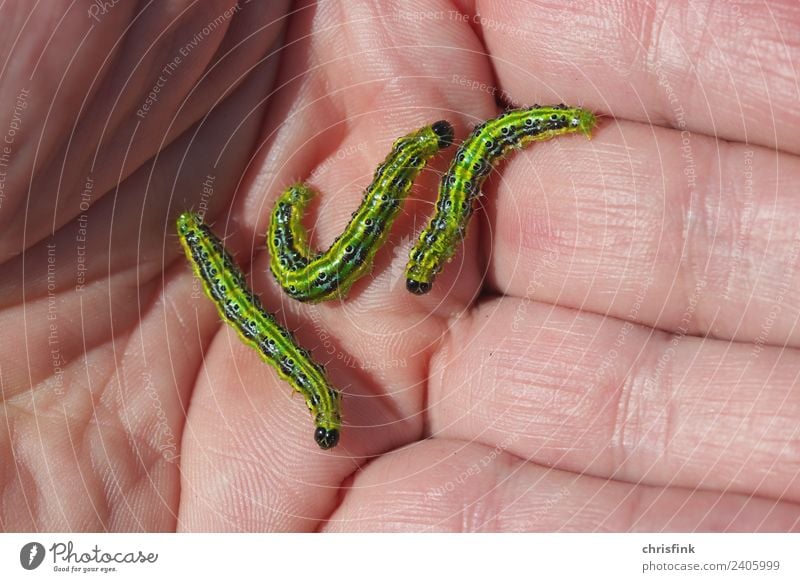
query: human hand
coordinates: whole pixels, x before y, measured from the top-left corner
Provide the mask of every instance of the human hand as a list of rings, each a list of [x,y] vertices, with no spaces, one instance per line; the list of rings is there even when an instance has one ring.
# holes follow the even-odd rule
[[[108,108],[123,122],[114,133],[121,146],[102,148],[90,210],[81,219],[80,194],[97,139],[73,139],[68,165],[59,157],[35,173],[36,212],[25,209],[26,180],[13,189],[18,211],[5,219],[3,295],[7,340],[25,337],[26,355],[18,358],[10,340],[2,354],[3,393],[8,427],[3,443],[9,499],[1,521],[6,530],[566,530],[788,530],[797,528],[798,513],[796,272],[800,240],[792,225],[799,209],[788,187],[800,177],[791,44],[800,24],[788,7],[772,4],[773,14],[710,14],[578,12],[508,3],[480,6],[481,19],[439,2],[421,13],[332,2],[291,13],[250,41],[248,35],[278,16],[235,13],[222,44],[248,53],[227,55],[217,48],[219,82],[198,84],[193,108],[179,105],[204,68],[188,71],[186,86],[147,114],[136,131],[136,106]],[[494,98],[500,95],[520,105],[565,102],[606,114],[591,142],[568,136],[518,152],[486,183],[486,217],[474,218],[464,247],[424,298],[406,293],[403,274],[408,249],[430,211],[437,176],[423,174],[374,267],[344,301],[308,306],[287,300],[267,274],[263,238],[272,202],[283,187],[300,176],[323,191],[312,218],[315,241],[323,248],[340,232],[394,137],[431,121],[447,117],[463,140],[470,126],[499,113]],[[172,230],[176,213],[205,205],[215,232],[226,237],[267,308],[280,313],[344,391],[345,428],[338,448],[320,452],[303,402],[224,325],[193,279]],[[151,79],[111,90],[134,105],[145,101]],[[75,291],[81,227],[86,230],[86,285]],[[48,335],[53,304],[62,372],[60,384]],[[48,245],[55,248],[55,299],[48,297]],[[54,153],[70,141],[70,122],[50,136]],[[104,115],[77,124],[86,135],[102,135]],[[219,13],[208,9],[186,26],[185,36]],[[14,169],[36,158],[32,147],[18,151]],[[156,73],[175,51],[167,41]],[[214,110],[216,99],[235,84],[235,91]],[[238,80],[265,53],[260,69]],[[443,170],[452,149],[436,163]]]

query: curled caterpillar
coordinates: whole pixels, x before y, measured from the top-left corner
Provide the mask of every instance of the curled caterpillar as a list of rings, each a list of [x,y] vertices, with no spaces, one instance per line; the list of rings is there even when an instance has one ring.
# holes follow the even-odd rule
[[[293,335],[264,310],[259,299],[247,286],[244,275],[224,248],[220,240],[194,213],[182,213],[177,220],[177,231],[187,258],[192,265],[195,274],[202,282],[206,294],[215,304],[222,318],[237,331],[243,342],[258,351],[262,359],[276,370],[279,376],[304,397],[307,406],[313,416],[315,425],[314,440],[323,449],[331,449],[338,443],[341,426],[341,394],[329,383],[323,366],[313,361],[309,352],[297,344]]]
[[[588,110],[560,105],[545,107],[535,105],[530,108],[511,110],[476,127],[467,139],[457,150],[455,157],[441,181],[434,214],[411,251],[406,269],[406,287],[410,292],[420,295],[430,291],[434,279],[446,262],[452,259],[457,246],[465,235],[468,222],[474,210],[474,203],[480,194],[482,185],[493,167],[512,150],[522,148],[531,142],[545,140],[567,133],[581,132],[590,137],[597,118]]]
[[[310,248],[302,219],[306,206],[315,193],[310,187],[300,183],[290,186],[278,199],[273,209],[266,242],[270,252],[270,270],[284,291],[293,298],[302,301],[315,302],[344,297],[354,282],[370,270],[376,252],[385,241],[389,230],[399,211],[401,202],[407,196],[416,177],[435,154],[453,143],[453,127],[446,121],[438,121],[396,140],[389,155],[377,169],[359,207],[355,212],[344,231],[325,252],[320,253]]]

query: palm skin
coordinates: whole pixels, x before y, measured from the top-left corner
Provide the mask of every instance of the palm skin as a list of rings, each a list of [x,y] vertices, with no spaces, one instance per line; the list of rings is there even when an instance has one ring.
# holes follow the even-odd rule
[[[0,209],[3,347],[0,368],[4,415],[1,528],[6,531],[431,530],[461,531],[795,530],[800,518],[800,423],[797,234],[800,128],[793,68],[800,17],[789,1],[743,15],[744,25],[711,12],[702,18],[649,6],[640,14],[607,12],[602,2],[579,9],[519,2],[431,3],[421,12],[399,11],[390,4],[333,2],[304,6],[244,4],[199,41],[168,75],[162,67],[233,3],[160,3],[138,16],[117,4],[97,22],[79,10],[59,19],[19,1],[2,8],[14,28],[3,48],[12,59],[2,86],[8,124],[21,98]],[[431,209],[437,176],[427,171],[419,180],[371,274],[355,285],[346,301],[307,306],[287,300],[268,275],[263,237],[272,203],[282,188],[301,177],[323,192],[308,221],[321,248],[337,236],[394,138],[435,119],[450,118],[462,139],[471,125],[499,113],[492,89],[519,104],[567,102],[605,114],[591,141],[570,135],[514,154],[485,185],[485,212],[474,219],[464,246],[424,298],[407,294],[402,275],[408,249]],[[207,209],[206,217],[249,273],[253,287],[328,368],[331,380],[345,391],[343,439],[332,452],[317,449],[305,405],[225,326],[193,277],[174,234],[174,220],[183,209]],[[141,111],[160,75],[166,79],[150,109]],[[452,149],[432,166],[441,172]]]

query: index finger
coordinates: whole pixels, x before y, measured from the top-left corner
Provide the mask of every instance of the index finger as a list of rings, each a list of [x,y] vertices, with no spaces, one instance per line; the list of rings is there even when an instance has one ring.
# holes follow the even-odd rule
[[[481,26],[487,48],[492,56],[498,85],[515,103],[565,102],[612,113],[615,117],[647,122],[800,154],[800,113],[796,106],[800,93],[795,63],[800,62],[800,45],[792,40],[800,36],[800,13],[792,0],[730,6],[706,0],[690,3],[632,3],[584,2],[568,6],[516,1],[478,3],[475,21]]]

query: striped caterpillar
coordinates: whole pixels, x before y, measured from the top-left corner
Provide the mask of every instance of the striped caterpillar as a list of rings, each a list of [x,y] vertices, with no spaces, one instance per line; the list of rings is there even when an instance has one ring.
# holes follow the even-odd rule
[[[406,287],[410,292],[420,295],[430,291],[433,281],[445,262],[451,260],[459,244],[465,235],[468,222],[474,210],[474,203],[481,194],[482,185],[494,166],[514,149],[520,149],[532,142],[545,140],[567,133],[582,132],[589,138],[596,122],[595,116],[589,111],[560,104],[548,107],[534,106],[530,108],[511,110],[476,127],[458,149],[455,157],[440,183],[435,213],[411,250],[406,270]]]
[[[302,219],[306,206],[315,193],[310,187],[303,184],[292,185],[279,197],[273,210],[267,236],[267,244],[271,255],[270,269],[283,290],[299,301],[317,302],[345,296],[354,282],[370,270],[375,254],[385,241],[390,228],[398,213],[402,200],[408,195],[414,180],[430,159],[440,150],[451,145],[453,138],[453,127],[446,121],[439,121],[396,140],[389,155],[377,169],[371,184],[367,187],[361,204],[342,233],[325,252],[319,253],[310,248]]]
[[[264,310],[259,298],[248,288],[244,275],[224,248],[220,240],[194,213],[182,213],[177,220],[177,231],[187,258],[192,265],[195,274],[202,282],[206,294],[215,304],[221,317],[236,330],[242,341],[256,350],[264,361],[275,369],[280,377],[302,395],[314,419],[314,440],[323,449],[331,449],[338,443],[341,426],[341,395],[328,381],[323,366],[313,361],[309,352],[297,344],[293,335]]]

